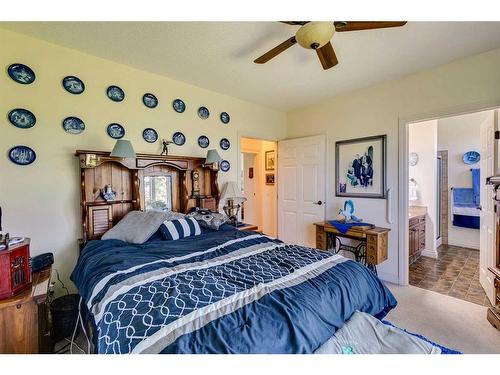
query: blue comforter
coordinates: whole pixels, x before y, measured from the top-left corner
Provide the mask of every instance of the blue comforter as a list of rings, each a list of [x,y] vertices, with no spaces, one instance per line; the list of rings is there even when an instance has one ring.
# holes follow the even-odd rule
[[[91,241],[84,249],[71,276],[86,304],[97,329],[97,353],[312,353],[332,336],[357,309],[382,319],[397,303],[390,292],[372,272],[358,263],[328,252],[283,243],[278,240],[252,232],[226,230],[173,241],[151,241],[141,245],[133,245],[117,240]]]

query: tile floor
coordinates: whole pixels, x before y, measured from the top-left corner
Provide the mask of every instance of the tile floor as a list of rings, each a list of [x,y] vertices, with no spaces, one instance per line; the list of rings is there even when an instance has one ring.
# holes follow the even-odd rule
[[[442,245],[438,250],[438,258],[435,259],[422,256],[410,265],[410,269],[409,284],[415,286],[440,293],[485,306],[491,306],[479,282],[479,251],[477,250],[447,245]]]

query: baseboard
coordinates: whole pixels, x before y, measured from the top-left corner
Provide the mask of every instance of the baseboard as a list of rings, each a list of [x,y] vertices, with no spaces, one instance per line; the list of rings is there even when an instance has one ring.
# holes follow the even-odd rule
[[[432,258],[437,258],[438,256],[437,252],[436,251],[428,250],[424,250],[421,252],[421,256],[424,256]]]
[[[455,240],[451,240],[449,237],[448,241],[448,245],[453,246],[463,247],[478,250],[480,249],[480,247],[478,243],[473,243],[465,241]]]

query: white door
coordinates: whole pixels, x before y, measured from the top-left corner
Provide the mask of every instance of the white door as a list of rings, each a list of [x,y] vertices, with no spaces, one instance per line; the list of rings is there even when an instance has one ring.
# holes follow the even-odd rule
[[[315,247],[315,228],[313,223],[323,221],[325,217],[325,176],[326,172],[325,153],[326,148],[324,135],[318,136],[279,141],[278,146],[278,237],[285,242],[306,246]]]
[[[250,153],[243,153],[243,191],[244,195],[247,200],[244,204],[244,214],[243,221],[248,224],[259,225],[258,215],[257,210],[257,196],[256,181],[258,177],[258,174],[255,167],[256,165],[255,158],[256,160],[256,154]],[[250,179],[250,167],[253,171],[253,175]]]
[[[480,152],[481,156],[480,167],[481,180],[480,201],[481,206],[480,219],[480,282],[491,303],[494,305],[494,293],[495,295],[493,276],[489,270],[488,272],[488,267],[494,266],[495,246],[496,242],[495,233],[495,217],[493,199],[493,188],[485,183],[486,178],[495,174],[495,121],[493,111],[480,126],[481,149]]]

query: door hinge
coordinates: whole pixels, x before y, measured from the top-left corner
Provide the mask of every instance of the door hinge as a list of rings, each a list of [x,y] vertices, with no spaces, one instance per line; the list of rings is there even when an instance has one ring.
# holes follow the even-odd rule
[[[500,131],[495,131],[495,140],[499,140],[500,138]]]

